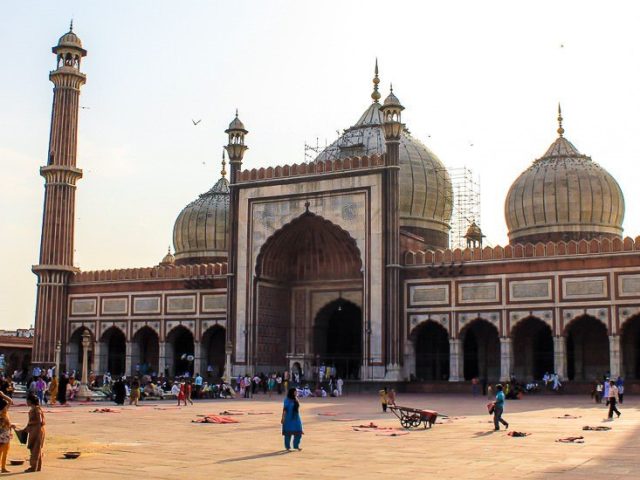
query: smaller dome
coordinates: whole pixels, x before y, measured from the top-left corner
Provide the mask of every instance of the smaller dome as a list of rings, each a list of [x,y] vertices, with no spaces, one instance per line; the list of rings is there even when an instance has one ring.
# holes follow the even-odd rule
[[[472,222],[468,228],[464,237],[468,239],[473,240],[481,241],[484,236],[480,228],[476,223],[477,222],[473,221]]]
[[[241,130],[247,132],[243,123],[238,117],[238,112],[236,109],[236,115],[234,119],[229,125],[227,132],[231,130]]]
[[[82,48],[82,43],[78,36],[74,32],[70,30],[70,31],[61,36],[58,42],[58,47],[77,47]]]
[[[397,98],[393,92],[393,87],[391,87],[391,90],[389,94],[384,101],[383,105],[385,106],[389,106],[402,107],[398,98]]]
[[[160,263],[161,266],[166,266],[173,265],[175,262],[175,258],[173,254],[171,253],[171,249],[169,246],[167,254],[165,255]]]
[[[222,176],[211,189],[186,206],[177,217],[174,227],[173,235],[176,264],[217,262],[226,261],[229,242],[229,182]]]

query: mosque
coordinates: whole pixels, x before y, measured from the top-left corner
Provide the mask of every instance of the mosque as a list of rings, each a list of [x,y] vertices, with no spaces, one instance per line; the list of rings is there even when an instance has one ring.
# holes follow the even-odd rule
[[[361,382],[461,382],[476,377],[502,381],[514,375],[521,380],[540,379],[545,372],[557,372],[564,381],[587,382],[606,374],[640,380],[640,238],[623,238],[624,196],[615,178],[565,138],[560,111],[557,137],[539,159],[518,159],[526,170],[513,182],[504,203],[510,244],[496,247],[483,246],[483,233],[475,222],[468,226],[466,249],[448,249],[452,204],[452,183],[444,163],[402,124],[403,107],[393,90],[381,101],[377,66],[370,102],[358,120],[311,162],[247,170],[242,167],[251,136],[237,114],[228,127],[228,173],[224,159],[220,178],[178,214],[173,232],[174,254],[169,253],[154,267],[80,272],[73,264],[75,189],[84,172],[77,166],[79,92],[86,79],[80,68],[87,52],[71,28],[52,49],[58,62],[49,77],[54,85],[51,132],[47,164],[39,170],[46,181],[40,257],[33,270],[38,279],[33,363],[60,364],[65,370],[79,368],[86,348],[92,371],[130,375],[142,367],[172,375],[189,371],[227,377],[250,372],[303,371],[308,377],[322,365],[333,365],[342,377]]]

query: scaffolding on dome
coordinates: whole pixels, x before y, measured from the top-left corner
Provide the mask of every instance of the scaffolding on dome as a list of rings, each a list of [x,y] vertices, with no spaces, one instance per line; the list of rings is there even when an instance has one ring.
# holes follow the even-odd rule
[[[449,239],[450,248],[466,248],[467,246],[465,235],[471,223],[475,221],[478,226],[481,226],[481,196],[480,181],[479,177],[473,175],[473,171],[465,166],[461,167],[448,169],[452,184],[453,196],[453,209],[451,221],[451,227]]]

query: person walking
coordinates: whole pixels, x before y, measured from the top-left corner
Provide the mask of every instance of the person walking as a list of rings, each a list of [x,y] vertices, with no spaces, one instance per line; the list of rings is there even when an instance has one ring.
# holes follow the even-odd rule
[[[113,395],[113,399],[116,405],[124,405],[126,394],[126,389],[122,378],[118,378],[114,383],[112,389]]]
[[[140,383],[138,379],[138,377],[134,377],[133,382],[132,380],[131,387],[129,405],[133,404],[137,407],[140,397]]]
[[[607,397],[609,408],[608,417],[609,421],[613,419],[613,413],[616,412],[618,419],[621,414],[617,408],[617,404],[619,400],[619,393],[618,388],[613,380],[610,380],[609,385],[608,394],[609,396]]]
[[[8,453],[13,435],[12,430],[13,426],[9,418],[8,413],[9,407],[13,404],[12,399],[2,392],[0,392],[0,455],[1,473],[9,473],[6,467]]]
[[[501,384],[497,384],[495,388],[496,388],[496,394],[494,412],[494,430],[499,432],[500,428],[499,427],[500,423],[504,425],[507,430],[509,425],[502,417],[504,411],[505,399],[505,395],[503,391],[503,387]]]
[[[31,394],[27,395],[27,404],[30,408],[28,416],[28,422],[24,430],[28,433],[28,438],[27,447],[30,451],[30,467],[24,472],[31,472],[40,471],[42,467],[42,452],[45,439],[45,421],[44,414],[40,406],[37,395]]]
[[[300,443],[303,433],[303,429],[299,410],[300,404],[297,398],[297,388],[290,388],[284,401],[281,421],[282,427],[282,434],[284,437],[284,444],[287,451],[291,451],[291,438],[293,435],[293,446],[296,450],[301,451]]]
[[[192,400],[192,386],[191,381],[189,378],[185,383],[185,405],[186,407],[188,401],[190,405],[194,404]]]
[[[203,377],[199,374],[201,373],[196,373],[196,376],[194,381],[195,389],[195,398],[198,399],[201,397],[201,393],[203,386]]]
[[[56,376],[53,376],[50,383],[48,388],[50,401],[49,399],[49,401],[51,405],[55,405],[57,401],[58,391],[58,380]]]
[[[624,392],[624,380],[619,376],[618,375],[616,382],[616,386],[618,389],[619,404],[623,404]]]
[[[379,396],[382,408],[382,411],[385,412],[387,411],[388,399],[388,389],[389,388],[385,387],[383,389],[379,391]]]

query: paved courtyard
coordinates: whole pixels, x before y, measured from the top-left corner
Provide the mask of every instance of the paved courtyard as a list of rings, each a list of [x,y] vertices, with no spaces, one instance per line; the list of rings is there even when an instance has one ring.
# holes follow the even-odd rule
[[[375,395],[357,395],[334,399],[307,399],[302,401],[301,411],[305,430],[301,452],[285,453],[279,424],[282,397],[259,397],[249,400],[203,400],[190,407],[175,408],[173,401],[143,402],[141,407],[117,408],[110,404],[74,405],[70,407],[47,408],[47,437],[44,472],[30,475],[34,478],[134,478],[138,479],[183,478],[314,478],[368,478],[392,475],[396,478],[483,479],[510,478],[544,479],[629,478],[638,478],[640,437],[640,398],[629,397],[621,408],[622,418],[605,423],[606,409],[588,401],[587,397],[565,396],[529,396],[522,400],[507,402],[505,417],[513,430],[531,433],[525,438],[511,438],[503,431],[493,433],[484,398],[459,395],[405,395],[399,395],[398,404],[431,408],[453,417],[435,425],[432,430],[415,429],[404,435],[396,435],[400,430],[379,432],[354,431],[352,426],[372,422],[382,427],[400,427],[397,419],[390,413],[382,414]],[[190,422],[202,415],[236,410],[243,414],[230,415],[239,422],[235,424],[199,424]],[[11,412],[12,421],[20,425],[26,420],[26,407],[14,406]],[[9,459],[26,458],[28,452],[13,439]],[[557,438],[584,435],[584,444],[566,444],[554,442]],[[61,453],[77,449],[83,453],[77,460],[64,460]],[[610,431],[581,431],[584,425],[612,427]],[[119,413],[91,413],[95,408],[114,408]],[[25,467],[10,467],[11,472],[21,472]],[[567,415],[580,418],[558,418]]]

